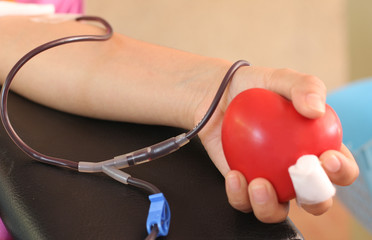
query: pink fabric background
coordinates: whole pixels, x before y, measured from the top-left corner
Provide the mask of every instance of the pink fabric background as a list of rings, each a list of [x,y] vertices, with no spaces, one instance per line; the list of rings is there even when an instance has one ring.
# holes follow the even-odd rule
[[[0,240],[12,240],[12,238],[6,229],[1,219],[0,220]]]
[[[84,9],[83,0],[16,0],[16,2],[25,3],[30,3],[49,4],[53,4],[55,5],[56,13],[74,13],[78,14],[83,13]]]

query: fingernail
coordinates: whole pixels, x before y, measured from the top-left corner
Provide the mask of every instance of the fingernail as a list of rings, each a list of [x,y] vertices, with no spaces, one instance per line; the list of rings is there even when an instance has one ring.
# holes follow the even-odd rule
[[[306,102],[309,108],[316,111],[323,113],[325,112],[325,104],[319,94],[311,93],[306,96]]]
[[[330,172],[334,173],[340,170],[341,166],[341,162],[340,161],[337,157],[338,156],[332,155],[331,157],[323,161],[323,165],[326,170]]]
[[[240,190],[241,186],[239,177],[237,175],[233,174],[227,176],[227,183],[230,191],[235,192],[241,191]]]
[[[257,185],[252,186],[251,191],[252,196],[253,200],[256,204],[265,204],[269,199],[269,194],[267,189],[265,185],[261,184]]]

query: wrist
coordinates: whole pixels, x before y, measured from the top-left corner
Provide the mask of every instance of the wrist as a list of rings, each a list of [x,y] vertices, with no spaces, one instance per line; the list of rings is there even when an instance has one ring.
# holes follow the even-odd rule
[[[200,121],[203,118],[211,104],[224,77],[226,73],[231,66],[231,62],[225,60],[212,58],[207,60],[207,63],[202,65],[203,68],[201,70],[203,73],[198,76],[192,83],[194,85],[192,89],[187,110],[187,128],[190,129],[194,128]]]
[[[223,78],[221,74],[221,81],[214,87],[219,89],[214,92],[208,92],[197,108],[194,120],[196,125],[205,115],[205,113],[210,111],[213,104],[213,111],[214,116],[211,118],[218,119],[222,119],[215,116],[222,116],[226,109],[230,101],[238,94],[243,90],[254,86],[258,87],[263,84],[257,84],[256,78],[252,77],[252,69],[246,61],[243,60],[235,62],[232,66],[229,65],[229,69],[225,72]],[[242,88],[242,83],[246,86]],[[208,113],[208,118],[212,116]],[[206,122],[203,120],[203,126]],[[211,123],[207,125],[215,125]],[[221,89],[222,85],[224,87]],[[217,95],[219,97],[216,99]]]

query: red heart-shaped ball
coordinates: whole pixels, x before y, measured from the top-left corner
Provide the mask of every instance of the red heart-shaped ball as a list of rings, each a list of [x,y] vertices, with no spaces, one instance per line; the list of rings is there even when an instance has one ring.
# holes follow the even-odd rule
[[[295,198],[295,192],[288,172],[288,168],[295,163],[300,156],[307,154],[313,154],[318,156],[325,151],[330,149],[339,150],[342,142],[342,129],[340,121],[337,115],[331,107],[326,104],[326,112],[322,117],[315,119],[309,119],[299,114],[295,109],[291,101],[273,92],[264,89],[254,88],[245,91],[235,97],[229,105],[225,115],[222,127],[222,142],[225,156],[229,165],[232,170],[238,170],[244,174],[248,182],[256,178],[261,177],[265,178],[271,182],[275,189],[280,202],[285,202]]]

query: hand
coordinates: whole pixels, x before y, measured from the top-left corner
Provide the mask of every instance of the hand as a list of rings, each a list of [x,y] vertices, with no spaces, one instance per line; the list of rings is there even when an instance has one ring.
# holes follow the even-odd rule
[[[262,178],[255,179],[248,184],[243,175],[239,172],[230,170],[224,156],[221,140],[221,129],[224,113],[228,105],[235,96],[246,89],[254,87],[266,88],[292,100],[294,106],[299,113],[308,118],[317,118],[323,115],[325,111],[326,88],[322,81],[313,76],[303,74],[287,69],[274,69],[254,67],[243,67],[237,71],[220,104],[210,121],[199,135],[202,142],[209,155],[216,166],[225,177],[226,183],[226,190],[229,202],[234,208],[243,212],[249,212],[253,211],[256,217],[261,221],[267,223],[272,223],[279,222],[285,219],[288,214],[289,208],[289,203],[279,203],[274,189],[270,182]],[[356,179],[359,173],[358,167],[352,155],[343,144],[339,152],[332,150],[324,152],[320,157],[323,167],[331,180],[334,184],[343,185],[349,185]],[[318,215],[325,213],[332,205],[332,198],[327,201],[313,205],[302,205],[303,208],[311,214]],[[196,113],[196,121],[200,120],[211,102],[212,96],[208,96],[200,105]]]

